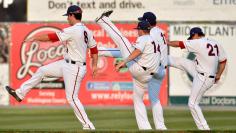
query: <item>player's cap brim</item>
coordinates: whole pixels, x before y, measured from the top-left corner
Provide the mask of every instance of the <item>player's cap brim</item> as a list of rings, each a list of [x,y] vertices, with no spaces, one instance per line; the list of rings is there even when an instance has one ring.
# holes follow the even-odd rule
[[[192,38],[192,36],[190,36],[190,38],[189,36],[187,40],[191,40]]]
[[[139,17],[138,20],[140,21],[144,20],[143,17]]]
[[[192,40],[192,38],[194,35],[195,34],[191,35],[190,35],[187,40]],[[204,36],[206,35],[202,32],[197,34],[200,34],[198,35]]]
[[[68,16],[67,12],[66,14],[61,15],[63,16]]]
[[[137,27],[133,29],[140,30],[151,30],[149,29],[144,29]]]

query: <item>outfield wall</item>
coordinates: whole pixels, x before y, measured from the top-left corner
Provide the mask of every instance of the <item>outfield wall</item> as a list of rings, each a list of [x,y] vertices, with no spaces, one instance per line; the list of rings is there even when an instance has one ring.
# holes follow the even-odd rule
[[[23,40],[33,35],[57,31],[68,26],[66,23],[12,23],[8,26],[11,33],[9,47],[10,45],[10,65],[5,64],[3,69],[1,69],[1,74],[7,80],[9,75],[9,82],[12,87],[17,88],[26,80],[30,78],[37,69],[39,67],[62,58],[63,44],[57,43],[40,43],[26,44],[22,43]],[[233,88],[236,84],[233,80],[236,73],[234,68],[233,68],[235,54],[232,44],[235,40],[236,27],[235,24],[225,22],[209,23],[196,23],[183,22],[179,23],[160,23],[159,26],[165,30],[167,38],[170,40],[184,40],[187,38],[190,27],[198,26],[202,27],[207,36],[219,41],[225,49],[228,57],[228,62],[227,67],[220,82],[208,91],[201,102],[204,105],[220,105],[235,106],[236,101],[235,98],[236,94]],[[92,79],[90,70],[91,68],[90,62],[87,62],[87,66],[88,72],[81,86],[79,96],[81,100],[85,105],[120,106],[132,106],[132,90],[133,86],[130,75],[126,69],[124,69],[119,72],[114,72],[114,64],[121,59],[116,59],[101,57],[99,60],[99,73],[96,79]],[[15,100],[11,99],[10,102],[11,105],[62,105],[67,104],[64,92],[64,84],[62,79],[48,79],[48,78],[32,90],[23,102],[19,104]],[[169,76],[166,77],[163,83],[160,97],[163,105],[172,105],[187,104],[188,95],[190,94],[191,83],[190,79],[185,72],[173,68],[169,68]],[[96,40],[99,46],[114,47],[116,46],[113,42],[99,26],[93,23],[88,23],[87,25],[93,32]],[[134,42],[137,36],[137,32],[132,28],[135,27],[135,23],[115,23],[119,28],[131,42]],[[187,52],[176,48],[171,48],[169,52],[171,56],[177,56],[186,58],[189,57]],[[1,105],[8,105],[8,96],[5,91],[1,88]],[[144,95],[145,103],[149,105],[147,93]],[[8,76],[8,68],[10,73]],[[8,82],[3,83],[8,85]]]
[[[235,9],[236,4],[234,0],[78,0],[42,0],[38,1],[32,0],[28,0],[28,21],[65,21],[64,17],[60,15],[64,14],[70,4],[75,4],[80,5],[85,13],[84,18],[85,21],[92,21],[100,15],[103,11],[110,10],[114,10],[114,14],[111,16],[112,20],[117,21],[135,21],[144,13],[142,12],[151,11],[158,15],[158,20],[165,21],[206,21],[232,21],[236,20]]]
[[[67,24],[49,23],[39,24],[41,23],[13,23],[11,26],[12,36],[11,40],[12,44],[10,48],[10,84],[13,88],[17,88],[25,81],[31,77],[40,66],[45,65],[62,58],[62,53],[64,49],[64,43],[42,43],[34,42],[30,44],[21,42],[26,39],[35,35],[57,31],[68,26]],[[87,73],[81,84],[79,95],[81,102],[85,105],[120,106],[132,106],[132,91],[133,87],[131,75],[129,73],[127,68],[124,68],[117,73],[115,70],[114,64],[121,59],[116,59],[101,57],[98,62],[99,69],[97,77],[93,79],[91,72],[91,64],[88,58]],[[11,98],[10,103],[12,105],[63,105],[67,103],[65,95],[63,79],[47,78],[41,83],[31,90],[24,100],[20,103]],[[97,42],[98,46],[113,47],[117,47],[108,36],[103,29],[102,29],[96,24],[85,24],[94,32],[94,37]],[[137,37],[137,32],[133,28],[137,25],[134,23],[116,23],[116,25],[125,36],[133,43]],[[168,77],[166,77],[163,84],[160,96],[163,105],[167,105],[168,100],[167,91],[167,81]],[[167,30],[167,24],[163,23],[158,25],[165,30]],[[149,105],[147,92],[144,97],[145,104]]]
[[[170,32],[169,36],[170,40],[185,40],[188,36],[189,31],[191,27],[198,26],[202,28],[207,37],[211,38],[218,41],[224,48],[228,58],[227,63],[226,69],[223,74],[219,83],[215,85],[206,92],[201,102],[202,105],[221,105],[236,106],[236,92],[234,88],[236,84],[234,80],[235,75],[236,71],[234,64],[236,64],[236,60],[234,59],[236,55],[234,47],[234,43],[236,40],[236,23],[183,23],[177,24],[171,24],[169,32]],[[192,83],[189,76],[186,72],[181,71],[174,68],[170,68],[169,83],[169,96],[170,104],[174,105],[177,104],[187,104],[188,100],[188,96],[190,93]],[[186,51],[174,48],[170,48],[170,55],[174,56],[187,58],[193,60],[195,59],[191,54]]]

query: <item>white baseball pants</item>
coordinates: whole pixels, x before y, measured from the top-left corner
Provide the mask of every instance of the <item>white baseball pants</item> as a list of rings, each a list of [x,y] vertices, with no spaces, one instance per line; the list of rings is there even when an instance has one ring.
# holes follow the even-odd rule
[[[198,129],[203,130],[210,130],[210,129],[205,119],[201,109],[199,105],[201,99],[205,92],[212,86],[213,86],[215,79],[213,78],[209,78],[209,75],[205,74],[204,75],[204,76],[197,72],[195,68],[195,64],[194,62],[190,60],[185,58],[168,56],[168,65],[172,67],[174,67],[187,72],[193,77],[193,82],[191,90],[191,93],[189,97],[188,105],[190,109],[191,113],[198,128]]]
[[[83,125],[83,129],[95,129],[94,125],[91,122],[87,116],[83,106],[78,98],[78,93],[80,86],[80,84],[86,73],[86,66],[81,64],[73,64],[67,63],[64,59],[49,64],[44,66],[40,67],[37,71],[30,79],[26,81],[21,85],[19,89],[15,90],[17,94],[22,100],[30,90],[34,87],[41,82],[44,77],[63,77],[64,79],[65,87],[66,97],[70,105],[73,109],[75,113],[76,116],[82,124]]]

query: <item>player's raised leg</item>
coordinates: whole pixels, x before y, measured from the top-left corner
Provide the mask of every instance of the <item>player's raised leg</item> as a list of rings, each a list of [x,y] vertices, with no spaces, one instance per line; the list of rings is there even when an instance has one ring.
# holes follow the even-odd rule
[[[111,21],[108,17],[110,14],[107,13],[110,11],[103,13],[96,21],[106,32],[112,39],[118,47],[120,49],[122,57],[125,58],[126,58],[131,54],[134,49],[131,44],[125,36],[124,38],[124,36]]]
[[[191,76],[193,76],[197,74],[197,71],[196,71],[194,62],[188,59],[180,57],[175,57],[168,55],[168,66],[174,67],[181,70],[188,72]]]
[[[118,58],[122,58],[120,50],[117,48],[112,48],[102,47],[98,47],[98,52],[99,50],[98,55],[101,56],[109,57]]]
[[[28,80],[23,83],[20,87],[20,88],[15,91],[15,93],[20,100],[13,96],[16,100],[20,102],[20,101],[24,99],[25,95],[34,87],[42,81],[44,77],[50,76],[55,77],[62,77],[62,72],[61,70],[64,62],[66,62],[63,60],[61,60],[56,62],[40,67],[40,69],[39,67],[35,74]],[[12,91],[14,91],[13,88]]]

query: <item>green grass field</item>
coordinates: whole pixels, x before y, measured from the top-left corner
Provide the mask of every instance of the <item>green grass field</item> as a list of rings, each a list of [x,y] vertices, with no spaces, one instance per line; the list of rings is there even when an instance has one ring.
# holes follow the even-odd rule
[[[75,117],[73,112],[70,108],[66,107],[60,108],[48,108],[44,107],[40,108],[39,107],[35,108],[12,108],[0,107],[0,131],[58,131],[62,132],[75,131],[81,131],[81,125]],[[109,108],[101,109],[103,108],[96,109],[92,108],[88,108],[86,111],[90,119],[94,124],[97,130],[101,132],[108,131],[120,131],[118,132],[127,131],[138,131],[136,123],[133,109],[107,109]],[[192,130],[192,131],[197,129],[190,113],[187,107],[182,108],[165,108],[164,111],[165,122],[167,127],[170,131],[185,131]],[[203,109],[204,114],[208,122],[211,129],[219,131],[228,130],[232,132],[236,131],[236,109],[227,110],[211,109]],[[152,115],[150,110],[148,111],[149,120],[154,128],[153,122]],[[223,108],[222,106],[218,108]]]

